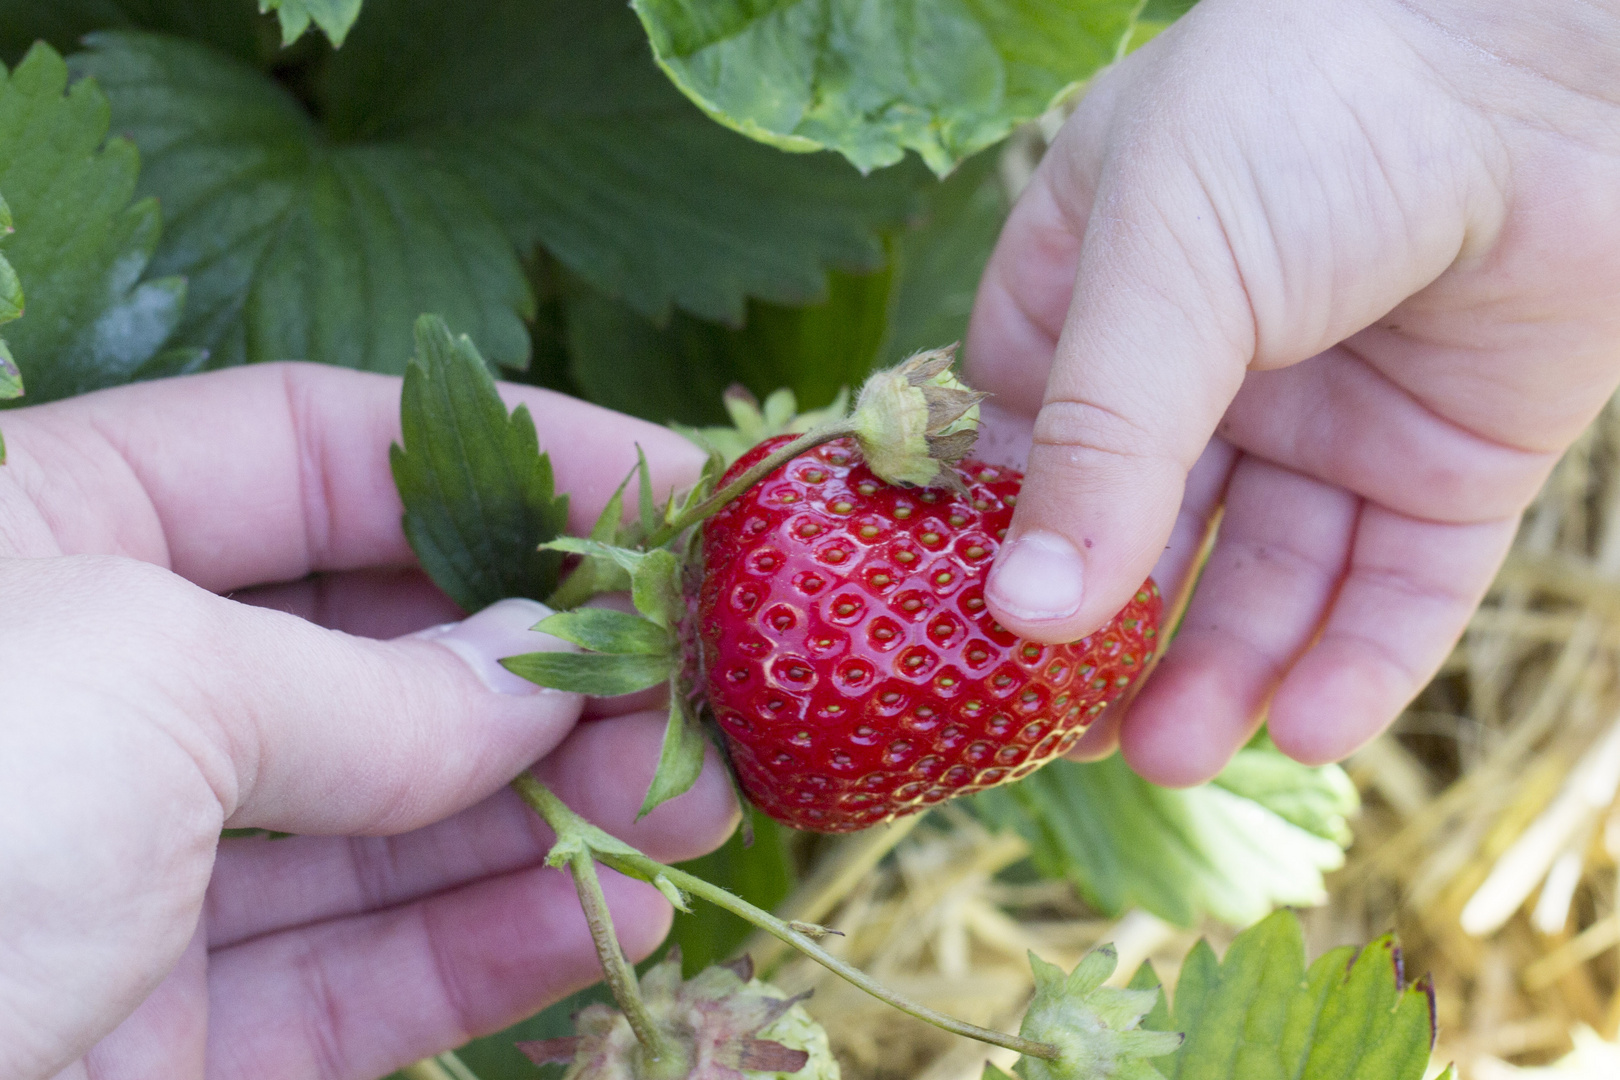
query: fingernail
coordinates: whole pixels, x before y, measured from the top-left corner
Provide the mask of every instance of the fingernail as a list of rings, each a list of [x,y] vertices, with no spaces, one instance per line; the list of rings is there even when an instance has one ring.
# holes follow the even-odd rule
[[[437,643],[452,651],[466,663],[490,689],[504,694],[523,695],[538,693],[542,688],[502,667],[499,660],[527,653],[550,651],[572,651],[575,646],[551,635],[532,631],[534,625],[554,612],[545,605],[529,599],[509,598],[497,602],[462,621],[432,627],[411,636]]]
[[[1082,563],[1077,551],[1063,538],[1044,532],[1035,532],[1020,537],[1004,550],[992,570],[986,590],[989,601],[1009,614],[1033,621],[1045,621],[1066,618],[1078,612],[1082,596]]]

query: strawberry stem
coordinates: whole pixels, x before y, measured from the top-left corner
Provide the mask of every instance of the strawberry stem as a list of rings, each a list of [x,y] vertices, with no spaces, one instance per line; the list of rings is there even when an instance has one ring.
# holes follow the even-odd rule
[[[555,866],[565,859],[571,873],[605,979],[612,994],[646,1055],[649,1075],[685,1076],[687,1069],[680,1047],[657,1023],[642,998],[638,977],[622,951],[595,867],[590,833],[598,831],[580,818],[527,772],[512,783],[527,802],[547,821],[559,839],[547,861]]]
[[[798,455],[827,442],[855,435],[854,429],[848,421],[838,421],[817,427],[772,452],[706,498],[677,517],[654,530],[640,546],[646,551],[667,543],[685,531],[719,512],[722,508]]]
[[[1060,1055],[1057,1046],[976,1026],[938,1012],[891,989],[827,951],[792,924],[703,879],[658,862],[585,822],[529,773],[523,773],[512,785],[530,806],[545,819],[560,839],[548,861],[556,860],[564,849],[571,868],[593,859],[625,875],[657,885],[683,890],[698,896],[742,918],[793,947],[862,990],[904,1012],[948,1032],[1017,1051],[1026,1056],[1055,1060]],[[614,953],[625,963],[614,938]]]

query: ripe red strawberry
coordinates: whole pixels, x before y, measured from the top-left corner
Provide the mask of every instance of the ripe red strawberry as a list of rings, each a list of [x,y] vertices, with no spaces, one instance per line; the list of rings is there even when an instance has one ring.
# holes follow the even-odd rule
[[[968,493],[891,486],[873,475],[850,440],[840,439],[802,454],[728,505],[703,526],[704,576],[697,609],[708,695],[744,790],[762,810],[791,826],[825,832],[854,831],[965,793],[1020,778],[1068,750],[1107,703],[1118,697],[1154,655],[1161,599],[1151,578],[1107,627],[1077,642],[1052,647],[1019,639],[996,624],[984,605],[981,582],[1008,527],[1022,474],[969,460],[954,467]],[[732,466],[728,480],[791,439],[786,435],[764,442]]]

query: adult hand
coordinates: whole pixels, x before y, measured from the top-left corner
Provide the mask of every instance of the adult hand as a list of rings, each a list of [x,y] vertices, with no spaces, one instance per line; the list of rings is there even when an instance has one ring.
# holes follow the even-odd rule
[[[662,718],[637,711],[580,724],[581,698],[533,687],[503,671],[496,658],[559,643],[528,631],[542,608],[508,600],[443,633],[378,641],[457,617],[452,606],[410,566],[386,452],[398,435],[399,380],[307,365],[269,365],[128,387],[1,415],[11,461],[0,469],[0,1051],[0,1076],[177,1080],[261,1076],[364,1080],[510,1023],[599,977],[587,931],[567,877],[542,866],[550,834],[504,784],[529,764],[572,806],[662,859],[689,858],[717,844],[735,824],[736,805],[714,767],[689,794],[632,824],[657,756]],[[532,410],[578,524],[588,526],[643,445],[665,486],[691,481],[701,455],[668,432],[540,390],[504,387]],[[671,911],[655,889],[609,874],[604,882],[626,950],[643,957],[664,937]],[[218,842],[224,825],[323,835]]]
[[[1620,88],[1611,75],[1620,46],[1620,3],[1550,0],[1510,5],[1438,0],[1280,5],[1253,0],[1203,0],[1180,23],[1100,77],[1052,145],[1011,215],[980,288],[968,342],[972,381],[1036,420],[1024,497],[987,588],[991,609],[1008,628],[1041,641],[1069,640],[1101,626],[1152,569],[1169,593],[1186,577],[1204,522],[1224,504],[1218,541],[1174,645],[1129,711],[1086,737],[1084,752],[1105,755],[1118,739],[1132,767],[1161,784],[1192,784],[1214,775],[1266,714],[1277,745],[1305,762],[1339,759],[1382,730],[1440,666],[1510,546],[1517,519],[1562,451],[1600,409],[1620,377]]]

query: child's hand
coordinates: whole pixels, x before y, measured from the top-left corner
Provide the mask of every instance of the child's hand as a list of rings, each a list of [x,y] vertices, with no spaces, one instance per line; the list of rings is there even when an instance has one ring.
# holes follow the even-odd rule
[[[1220,539],[1175,645],[1124,721],[1088,737],[1090,754],[1107,753],[1117,735],[1132,766],[1160,783],[1187,784],[1213,776],[1269,709],[1270,733],[1287,752],[1313,763],[1342,757],[1379,732],[1438,669],[1511,543],[1517,519],[1558,456],[1603,405],[1620,375],[1620,4],[1563,0],[1491,5],[1463,0],[1375,0],[1313,4],[1204,0],[1181,23],[1098,79],[1020,197],[981,286],[968,345],[974,383],[1038,420],[1023,502],[988,588],[992,609],[1010,629],[1044,641],[1071,639],[1104,623],[1155,566],[1168,593],[1184,578],[1202,522],[1224,502]]]
[[[499,657],[561,644],[527,630],[544,610],[529,601],[505,601],[447,632],[379,641],[457,617],[410,564],[386,453],[398,433],[399,380],[305,365],[270,365],[129,387],[3,415],[11,462],[0,469],[0,983],[0,1076],[325,1077],[364,1080],[505,1025],[598,978],[597,962],[570,882],[541,864],[550,835],[505,783],[530,763],[572,805],[661,859],[689,858],[717,844],[735,824],[736,804],[716,767],[680,800],[631,825],[657,758],[663,716],[635,711],[575,726],[582,699],[533,687],[495,665]],[[653,427],[542,391],[505,388],[530,405],[579,523],[587,526],[644,445],[667,486],[692,480],[701,456],[681,439]],[[655,889],[608,874],[604,883],[628,952],[641,957],[662,940],[671,912]],[[221,826],[255,826],[314,835],[218,842]]]

